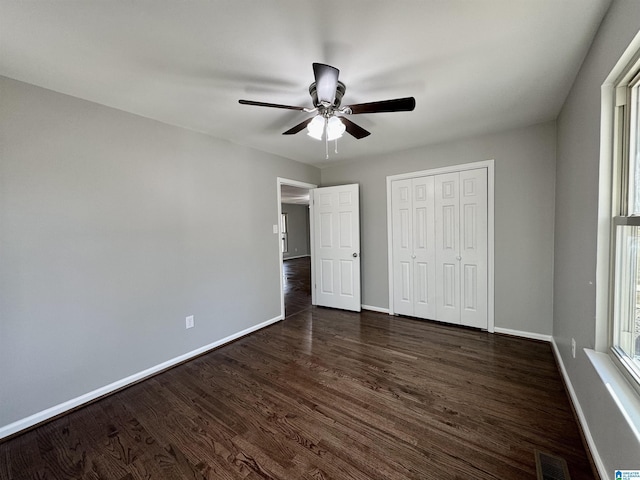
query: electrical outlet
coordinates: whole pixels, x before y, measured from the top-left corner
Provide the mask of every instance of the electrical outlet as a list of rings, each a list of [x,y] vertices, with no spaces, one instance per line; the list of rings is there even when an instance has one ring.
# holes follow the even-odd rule
[[[574,338],[572,338],[571,341],[571,350],[572,356],[575,360],[576,354],[576,342]]]
[[[194,326],[194,316],[192,315],[186,317],[186,329],[193,328]]]

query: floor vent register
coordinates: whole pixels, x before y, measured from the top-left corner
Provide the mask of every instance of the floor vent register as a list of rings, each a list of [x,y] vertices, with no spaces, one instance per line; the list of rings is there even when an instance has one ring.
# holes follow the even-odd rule
[[[567,464],[563,458],[536,450],[535,453],[537,473],[537,480],[570,480]]]

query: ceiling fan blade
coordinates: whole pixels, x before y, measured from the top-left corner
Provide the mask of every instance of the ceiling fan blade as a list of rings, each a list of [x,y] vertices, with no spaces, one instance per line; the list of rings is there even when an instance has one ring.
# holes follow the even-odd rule
[[[348,119],[344,117],[338,117],[346,127],[346,132],[348,133],[357,139],[360,139],[369,136],[371,133]]]
[[[283,135],[292,135],[297,133],[301,131],[305,128],[306,128],[308,124],[312,121],[314,117],[312,117],[308,119],[293,127],[285,132],[283,132]]]
[[[317,63],[313,63],[313,68],[316,85],[317,98],[320,103],[326,103],[330,105],[334,104],[338,82],[339,70],[334,67],[328,65]]]
[[[266,107],[286,109],[294,110],[298,110],[300,111],[304,110],[304,107],[292,106],[287,105],[277,104],[262,102],[246,100],[239,100],[240,104]]]
[[[406,98],[401,98],[375,102],[357,104],[348,106],[352,114],[360,114],[386,112],[409,111],[414,111],[416,103],[414,97],[404,97]]]

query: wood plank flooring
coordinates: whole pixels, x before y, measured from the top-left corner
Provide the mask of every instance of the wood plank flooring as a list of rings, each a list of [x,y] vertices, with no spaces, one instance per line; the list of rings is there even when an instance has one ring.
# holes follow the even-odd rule
[[[549,344],[370,312],[354,313],[312,307],[269,327],[0,444],[0,479],[325,479],[501,479],[535,479],[535,448],[567,459],[572,480],[594,479]]]
[[[283,261],[283,268],[284,280],[283,287],[285,303],[285,317],[293,315],[311,307],[312,298],[311,297],[311,278],[310,257],[300,257],[302,258],[291,259]]]

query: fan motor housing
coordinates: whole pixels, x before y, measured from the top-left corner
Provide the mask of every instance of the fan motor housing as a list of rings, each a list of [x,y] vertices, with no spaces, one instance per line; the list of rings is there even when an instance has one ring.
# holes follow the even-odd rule
[[[340,105],[344,94],[346,90],[346,86],[342,82],[338,81],[336,90],[335,99],[332,105],[332,109],[337,109]],[[309,92],[312,98],[313,105],[318,108],[323,106],[319,104],[317,94],[316,86],[316,82],[312,82],[309,88]]]

